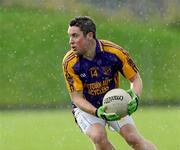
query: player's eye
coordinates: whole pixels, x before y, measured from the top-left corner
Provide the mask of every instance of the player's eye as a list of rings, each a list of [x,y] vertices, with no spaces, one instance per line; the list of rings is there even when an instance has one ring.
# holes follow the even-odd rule
[[[79,35],[75,33],[71,35],[73,36],[71,37],[77,38]]]

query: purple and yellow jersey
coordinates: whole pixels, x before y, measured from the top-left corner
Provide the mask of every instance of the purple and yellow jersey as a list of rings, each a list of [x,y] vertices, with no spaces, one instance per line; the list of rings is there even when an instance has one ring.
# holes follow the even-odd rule
[[[103,98],[107,91],[119,87],[119,73],[121,73],[125,78],[129,80],[131,78],[138,72],[138,70],[136,66],[125,50],[119,46],[111,42],[103,40],[96,40],[96,54],[93,60],[89,60],[85,58],[82,56],[78,56],[73,53],[73,50],[68,51],[63,60],[63,67],[64,75],[68,91],[70,92],[77,91],[83,91],[84,97],[93,105],[97,108],[102,105],[102,102]]]

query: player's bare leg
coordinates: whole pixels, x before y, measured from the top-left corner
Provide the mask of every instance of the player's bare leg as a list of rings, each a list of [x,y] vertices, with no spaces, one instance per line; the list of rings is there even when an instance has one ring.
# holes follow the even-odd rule
[[[95,146],[95,149],[98,150],[115,150],[115,149],[112,144],[108,141],[106,132],[103,126],[99,124],[95,124],[93,125],[88,129],[87,134],[90,138]]]
[[[149,141],[148,141],[145,139],[140,135],[135,127],[135,126],[128,124],[126,125],[125,125],[121,128],[120,133],[122,136],[131,147],[135,150],[157,150],[156,146]]]

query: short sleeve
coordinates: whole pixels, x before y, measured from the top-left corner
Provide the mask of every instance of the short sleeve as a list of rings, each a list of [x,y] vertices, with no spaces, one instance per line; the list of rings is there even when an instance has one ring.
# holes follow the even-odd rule
[[[122,69],[124,76],[128,79],[132,78],[138,71],[138,69],[135,64],[134,62],[126,51],[123,50],[122,53],[123,56],[122,57],[123,61],[122,59],[123,64],[122,67],[123,65]]]
[[[73,58],[68,61],[63,62],[63,72],[66,83],[67,88],[69,92],[77,91],[81,91],[83,90],[83,86],[82,82],[79,77],[79,75],[78,75],[74,72],[73,67],[77,61],[77,60],[75,57]]]

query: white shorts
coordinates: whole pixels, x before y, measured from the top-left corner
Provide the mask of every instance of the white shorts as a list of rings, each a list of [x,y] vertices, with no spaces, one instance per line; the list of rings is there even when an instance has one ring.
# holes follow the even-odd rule
[[[130,124],[135,125],[133,120],[131,116],[128,115],[124,117],[117,121],[106,121],[103,119],[102,119],[90,114],[83,111],[78,108],[73,109],[74,115],[76,122],[80,128],[83,133],[86,133],[89,127],[94,124],[98,123],[105,127],[106,125],[107,124],[116,131],[119,132],[121,127],[127,124]]]

